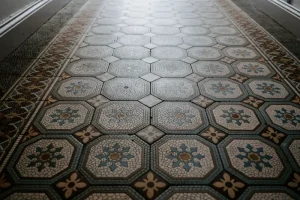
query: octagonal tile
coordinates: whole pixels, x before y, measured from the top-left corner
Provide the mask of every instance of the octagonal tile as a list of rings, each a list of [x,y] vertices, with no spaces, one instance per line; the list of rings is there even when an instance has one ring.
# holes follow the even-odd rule
[[[239,61],[233,64],[233,65],[238,73],[240,73],[249,77],[264,77],[269,76],[269,77],[275,74],[275,73],[269,66],[264,63],[263,63],[256,61]]]
[[[216,103],[209,107],[207,111],[208,111],[208,116],[210,120],[211,124],[224,131],[231,134],[243,134],[241,133],[253,134],[258,133],[263,127],[264,122],[262,118],[257,110],[251,107],[244,104],[238,103],[227,103]]]
[[[97,45],[101,46],[104,45],[102,46],[109,45],[115,43],[116,43],[117,39],[117,36],[111,35],[91,35],[93,36],[89,36],[85,38],[84,42],[91,45]]]
[[[212,33],[220,35],[235,35],[240,33],[237,29],[229,27],[211,27],[210,30]]]
[[[177,20],[173,19],[168,19],[160,18],[162,19],[157,18],[150,21],[152,22],[152,23],[159,26],[169,26],[173,25],[177,23]]]
[[[137,46],[141,45],[140,46],[150,43],[150,38],[146,36],[142,35],[127,35],[119,37],[118,41],[120,44],[127,45]]]
[[[268,124],[272,125],[278,129],[291,134],[299,134],[300,128],[300,106],[298,105],[287,102],[279,102],[277,103],[273,102],[271,103],[267,103],[263,105],[260,109],[265,115],[266,116],[265,118]]]
[[[48,186],[38,185],[25,185],[27,186],[21,185],[23,186],[14,187],[7,191],[1,194],[1,199],[6,200],[21,200],[25,199],[36,200],[45,200],[58,199],[60,198],[52,188]]]
[[[188,102],[164,102],[152,108],[152,124],[167,133],[180,134],[197,134],[201,130],[207,126],[207,121],[204,109],[203,109],[196,105]]]
[[[181,61],[171,61],[161,60],[163,61],[154,62],[156,63],[152,64],[151,69],[152,73],[153,73],[161,77],[184,77],[192,73],[192,70],[189,64],[185,63]]]
[[[180,19],[179,22],[179,24],[181,24],[185,26],[199,26],[203,24],[203,21],[198,19]]]
[[[100,93],[102,86],[102,82],[95,78],[85,77],[74,77],[72,78],[63,80],[63,81],[57,83],[53,89],[52,94],[55,97],[60,100],[87,100],[94,96],[95,96]]]
[[[120,27],[116,26],[107,25],[105,26],[97,26],[92,28],[91,31],[92,32],[96,34],[110,35],[116,33],[120,31]]]
[[[233,36],[227,35],[225,36],[218,36],[216,39],[218,43],[226,46],[244,46],[248,44],[249,43],[246,38],[237,36]]]
[[[185,44],[187,44],[193,46],[212,46],[216,44],[216,40],[215,42],[214,38],[206,36],[187,36],[183,38]]]
[[[285,154],[288,158],[290,162],[289,163],[291,164],[295,171],[296,171],[300,172],[300,136],[296,135],[291,135],[293,136],[288,136],[284,143],[281,144]]]
[[[180,32],[179,28],[171,26],[156,26],[152,28],[151,27],[151,32],[162,35],[174,35],[180,33]]]
[[[174,7],[173,7],[176,12],[186,13],[187,12],[194,12],[198,10],[193,6],[176,6]]]
[[[180,48],[176,47],[157,47],[151,51],[151,56],[158,59],[176,60],[179,60],[185,57],[187,57],[187,55],[186,51]]]
[[[257,184],[261,183],[264,184],[269,184],[273,183],[277,184],[282,183],[288,178],[287,174],[289,174],[289,167],[282,152],[280,148],[272,143],[262,139],[260,136],[229,136],[223,141],[219,144],[219,151],[221,155],[222,161],[224,161],[225,167],[226,169],[243,180],[248,183]]]
[[[210,98],[216,101],[229,101],[227,100],[234,101],[240,101],[245,98],[247,94],[242,84],[234,81],[230,79],[218,78],[210,78],[202,81],[198,84],[200,91],[201,94]]]
[[[88,46],[86,47],[78,48],[76,52],[75,51],[75,56],[77,56],[81,58],[100,58],[100,59],[111,56],[113,52],[113,49],[109,47],[103,46]]]
[[[115,78],[104,83],[103,89],[101,93],[108,98],[112,100],[138,100],[150,94],[150,83],[144,80],[137,78]]]
[[[155,36],[151,38],[151,43],[155,44],[159,46],[177,46],[183,43],[183,41],[181,37],[176,36],[162,35],[157,35],[159,36]]]
[[[191,19],[198,18],[201,16],[199,14],[195,13],[176,13],[176,15],[178,18],[187,19]]]
[[[189,35],[203,35],[209,33],[209,30],[203,27],[191,26],[187,26],[189,27],[185,27],[181,28],[181,32]]]
[[[75,169],[81,152],[82,144],[76,140],[71,137],[63,136],[49,136],[43,135],[37,137],[22,144],[19,147],[12,158],[12,160],[9,165],[10,166],[8,170],[15,182],[21,184],[28,183],[32,183],[36,184],[41,183],[52,183],[66,174],[69,173]]]
[[[97,24],[106,25],[111,25],[118,24],[122,23],[122,19],[118,18],[101,18],[96,21]]]
[[[220,161],[218,156],[216,153],[216,147],[198,136],[166,136],[157,142],[153,145],[152,162],[152,166],[159,175],[169,182],[174,184],[178,184],[182,183],[187,184],[203,184],[208,183],[222,170]]]
[[[152,12],[151,15],[152,17],[159,18],[170,18],[174,17],[174,14],[173,13],[165,12]]]
[[[158,80],[157,80],[152,83],[151,93],[161,99],[166,100],[184,101],[188,101],[194,98],[199,95],[199,91],[197,86],[196,83],[186,79],[180,78],[162,78]]]
[[[261,57],[261,56],[257,51],[247,47],[230,47],[223,49],[225,55],[231,58],[236,59],[257,59]]]
[[[134,35],[145,34],[149,32],[150,32],[150,28],[143,26],[126,26],[128,27],[124,27],[120,30],[126,34],[130,34]]]
[[[114,56],[115,56],[121,59],[142,59],[150,56],[150,50],[146,48],[139,46],[122,46],[124,47],[120,47],[114,50]]]
[[[220,13],[219,13],[200,13],[202,17],[207,18],[214,19],[218,19],[226,17],[222,14]]]
[[[277,81],[276,81],[272,79],[260,78],[262,79],[251,79],[244,83],[246,87],[250,94],[266,101],[287,101],[291,99],[294,94],[293,93],[288,87],[285,83]]]
[[[218,60],[224,57],[222,51],[216,48],[210,47],[195,47],[188,49],[188,55],[193,58],[201,60]]]
[[[101,74],[107,71],[109,63],[106,62],[102,60],[85,59],[81,59],[81,60],[70,63],[67,67],[65,71],[71,75],[76,76],[96,76]]]
[[[206,77],[228,77],[234,74],[234,72],[229,65],[226,64],[221,62],[215,61],[199,61],[197,62],[192,64],[193,71],[201,76]]]
[[[226,26],[231,25],[231,22],[229,20],[225,19],[206,19],[208,18],[204,19],[204,21],[207,25],[218,26]]]
[[[278,200],[294,200],[298,199],[298,195],[296,194],[291,190],[285,187],[281,186],[262,186],[264,187],[258,186],[252,186],[248,188],[247,188],[245,192],[243,194],[239,199],[240,200],[246,199],[257,200],[267,199]]]
[[[55,103],[48,106],[42,108],[39,112],[33,124],[43,133],[72,133],[75,131],[77,131],[86,126],[90,123],[92,117],[93,109],[90,105],[84,102],[76,102],[60,101]]]
[[[87,147],[83,153],[84,155],[80,163],[80,171],[87,177],[89,177],[90,182],[96,184],[117,184],[124,183],[129,184],[148,170],[148,165],[149,145],[144,142],[136,136],[125,136],[115,135],[113,136],[104,136],[88,144]]]
[[[111,64],[109,68],[109,72],[114,75],[120,77],[140,77],[149,73],[150,73],[150,64],[140,60],[120,60]]]
[[[143,18],[128,18],[124,20],[124,23],[128,25],[132,25],[136,26],[140,25],[144,25],[150,22],[147,22],[149,21]]]
[[[92,124],[104,133],[109,134],[133,134],[144,128],[149,125],[150,121],[150,109],[138,102],[132,101],[120,101],[116,102],[110,102],[103,105],[97,108]]]

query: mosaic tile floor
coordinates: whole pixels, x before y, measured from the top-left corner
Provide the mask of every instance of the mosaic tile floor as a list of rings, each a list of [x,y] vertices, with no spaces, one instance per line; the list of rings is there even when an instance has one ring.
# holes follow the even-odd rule
[[[176,200],[225,199],[271,199],[282,200],[300,198],[300,99],[299,95],[300,79],[300,62],[266,32],[229,0],[89,0],[69,23],[41,54],[6,95],[0,106],[0,151],[1,155],[0,176],[0,199],[10,200],[27,199],[35,200],[56,199],[103,199],[107,200],[144,199]]]

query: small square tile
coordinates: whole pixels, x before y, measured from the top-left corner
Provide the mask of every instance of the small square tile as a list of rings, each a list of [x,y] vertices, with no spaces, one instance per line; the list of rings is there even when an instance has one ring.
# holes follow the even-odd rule
[[[139,101],[149,107],[153,107],[154,106],[163,101],[161,100],[156,97],[152,95],[149,95],[145,97],[144,98],[139,100]]]
[[[93,97],[93,98],[88,100],[87,102],[94,106],[95,107],[97,107],[101,105],[110,101],[111,100],[109,100],[103,96],[101,95],[97,95],[99,96]]]
[[[157,45],[150,43],[143,46],[147,48],[149,49],[152,49],[156,47],[157,47]]]
[[[215,102],[209,98],[208,98],[204,96],[201,95],[192,100],[192,102],[204,108],[208,107],[209,106],[213,103]]]
[[[197,61],[196,59],[189,57],[185,57],[187,58],[181,59],[181,61],[191,64]]]
[[[181,33],[177,34],[174,36],[182,37],[186,37],[188,35]]]
[[[160,138],[164,135],[164,133],[158,129],[152,126],[149,126],[144,129],[140,131],[135,135],[139,136],[142,139],[151,144],[152,143],[159,139]]]
[[[112,75],[112,74],[105,72],[107,73],[102,74],[96,77],[99,79],[104,82],[109,80],[115,77],[115,76]]]
[[[148,74],[147,74],[141,77],[142,78],[147,81],[151,82],[160,78],[160,77],[154,74],[150,73]]]
[[[212,47],[214,47],[220,49],[224,49],[226,46],[219,44],[217,44]]]
[[[236,81],[237,81],[241,83],[246,82],[244,81],[248,80],[248,78],[244,76],[238,74],[234,74],[234,75],[229,78]]]
[[[143,35],[150,37],[156,36],[156,34],[152,33],[147,33]]]
[[[146,57],[148,58],[141,59],[144,61],[151,64],[152,63],[153,63],[157,61],[158,61],[158,59],[151,57]]]
[[[192,46],[186,44],[182,44],[177,47],[179,47],[184,49],[188,49],[192,47]]]
[[[236,61],[237,60],[232,59],[228,57],[224,57],[226,58],[221,59],[221,61],[225,62],[229,64],[230,64]]]
[[[129,25],[125,24],[119,24],[116,26],[121,27],[125,27]]]
[[[188,75],[190,76],[184,77],[192,81],[197,82],[198,82],[204,79],[204,77],[202,77],[194,73],[195,74]]]
[[[115,61],[119,60],[119,59],[113,56],[109,56],[111,57],[104,58],[103,60],[109,63],[115,62]]]
[[[108,45],[109,47],[116,48],[123,46],[124,45],[122,45],[118,43],[116,43]]]

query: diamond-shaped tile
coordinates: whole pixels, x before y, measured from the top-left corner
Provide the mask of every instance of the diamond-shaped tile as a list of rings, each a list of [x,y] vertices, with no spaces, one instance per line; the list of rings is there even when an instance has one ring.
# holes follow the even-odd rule
[[[107,73],[103,73],[105,74],[102,74],[96,77],[99,79],[104,82],[109,80],[115,77],[116,76],[111,75],[113,74]]]
[[[192,46],[186,44],[182,44],[177,47],[179,47],[184,49],[188,49],[192,47]]]
[[[103,96],[101,95],[99,95],[93,98],[88,100],[87,102],[94,106],[95,107],[97,107],[101,105],[110,101],[111,100],[109,100]]]
[[[109,56],[111,57],[104,58],[103,60],[109,63],[115,62],[115,61],[119,60],[119,59],[113,56]]]
[[[214,101],[204,96],[201,95],[192,100],[192,102],[204,108],[205,108],[212,104],[213,102],[214,104]]]
[[[147,33],[143,35],[146,35],[144,36],[152,37],[156,35],[157,34],[151,33]]]
[[[224,58],[220,60],[224,62],[225,62],[229,64],[230,64],[236,61],[237,60],[232,59],[228,57],[224,57]]]
[[[190,75],[186,77],[184,77],[192,81],[197,82],[201,81],[201,80],[205,78],[203,77],[198,75],[194,73]]]
[[[157,47],[157,45],[150,43],[143,46],[147,48],[149,49],[152,49],[156,47]]]
[[[160,77],[154,74],[150,73],[148,74],[147,74],[141,77],[142,78],[147,81],[151,82],[160,78]]]
[[[122,46],[124,46],[118,43],[114,43],[114,44],[107,45],[113,48],[117,48]]]
[[[158,98],[152,95],[149,95],[145,97],[139,100],[139,101],[149,107],[152,107],[161,102],[163,101]]]
[[[157,61],[158,61],[158,59],[151,57],[146,57],[148,58],[141,59],[144,61],[151,64],[152,63],[153,63]]]
[[[159,139],[160,138],[164,135],[164,133],[158,129],[152,126],[149,126],[147,127],[136,134],[138,136],[145,141],[151,144],[152,143]]]
[[[197,61],[196,59],[190,57],[187,57],[180,60],[183,60],[181,61],[191,64]]]
[[[226,47],[226,46],[218,44],[214,45],[213,47],[220,49],[222,49]]]

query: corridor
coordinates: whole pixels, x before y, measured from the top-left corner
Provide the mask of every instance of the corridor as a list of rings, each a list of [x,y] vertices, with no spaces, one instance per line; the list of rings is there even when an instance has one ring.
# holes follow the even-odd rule
[[[247,200],[281,200],[300,199],[300,61],[230,0],[88,0],[41,53],[35,58],[32,64],[4,96],[0,106],[0,199],[7,200],[57,200],[61,199],[116,200],[214,200],[232,199]]]

